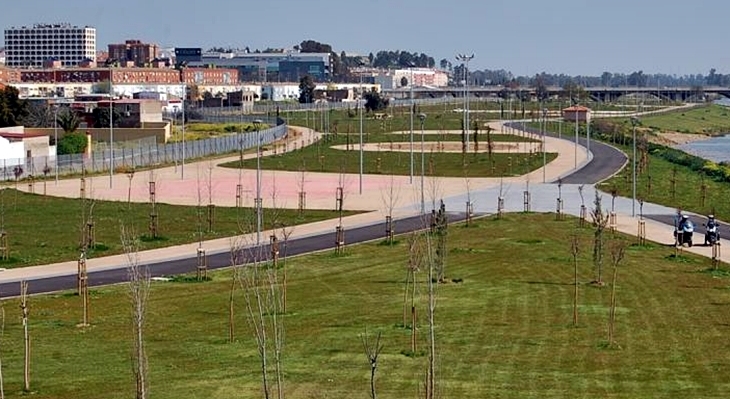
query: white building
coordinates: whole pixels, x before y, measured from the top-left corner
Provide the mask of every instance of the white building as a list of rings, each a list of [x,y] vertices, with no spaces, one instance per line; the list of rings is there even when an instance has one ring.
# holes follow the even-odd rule
[[[261,87],[261,96],[272,101],[285,101],[289,100],[293,101],[297,101],[299,97],[299,85],[296,83],[291,83],[287,84],[266,84]]]
[[[24,126],[17,126],[13,127],[0,128],[0,166],[6,170],[8,167],[20,165],[25,167],[27,174],[38,174],[38,168],[49,163],[55,162],[56,152],[56,146],[49,145],[49,137],[44,134],[31,134],[26,132]]]
[[[60,61],[63,66],[78,66],[84,59],[96,59],[96,29],[91,27],[79,27],[65,23],[61,24],[36,24],[31,27],[12,27],[4,31],[4,35],[6,51],[6,64],[11,67],[42,67],[44,61],[52,59]]]
[[[411,69],[402,69],[389,71],[376,75],[374,78],[375,83],[380,84],[382,88],[388,90],[403,87],[409,87],[412,85],[415,87],[444,87],[448,86],[448,74],[442,70],[423,68],[415,68]]]

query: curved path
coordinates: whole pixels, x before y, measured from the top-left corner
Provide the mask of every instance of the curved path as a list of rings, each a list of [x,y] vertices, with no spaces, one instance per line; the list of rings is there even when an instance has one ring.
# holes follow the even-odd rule
[[[628,161],[628,157],[620,150],[610,145],[594,140],[590,140],[590,149],[592,156],[590,160],[576,171],[573,171],[561,178],[562,184],[596,184],[610,177],[621,170]],[[542,131],[538,129],[522,125],[519,121],[505,124],[509,127],[529,132],[536,135],[542,135]],[[570,134],[570,132],[566,132],[561,138],[570,142],[575,143],[575,136]],[[586,137],[578,137],[579,146],[586,148],[588,144]],[[548,136],[557,137],[553,132],[547,132]]]
[[[477,214],[495,213],[498,196],[505,198],[506,212],[523,211],[523,190],[531,194],[531,211],[554,212],[557,195],[564,200],[564,212],[577,216],[581,203],[592,204],[595,188],[591,185],[619,171],[627,158],[615,148],[592,141],[593,157],[589,159],[587,151],[568,140],[545,136],[547,150],[559,154],[553,162],[525,176],[499,179],[429,178],[422,189],[416,179],[411,185],[408,176],[365,176],[363,194],[356,193],[356,175],[346,175],[346,208],[375,211],[342,219],[348,244],[382,238],[385,194],[394,187],[398,192],[392,202],[398,233],[423,227],[423,223],[417,215],[420,207],[420,191],[426,191],[426,209],[431,209],[431,199],[443,198],[453,220],[464,218],[458,211],[464,208],[467,201],[472,203]],[[169,196],[159,201],[193,205],[197,203],[197,189],[201,180],[195,177],[195,171],[207,170],[213,177],[216,194],[216,204],[229,205],[235,201],[234,193],[219,199],[218,192],[232,189],[240,179],[249,184],[253,177],[252,172],[206,166],[209,162],[205,161],[189,167],[186,179],[180,179],[178,171],[171,167],[155,171],[156,178],[164,180],[162,184]],[[36,293],[72,288],[76,285],[76,261],[49,265],[8,270],[0,273],[0,288],[5,296],[17,293],[18,280],[31,280],[30,291]],[[183,273],[194,270],[198,243],[141,252],[139,261],[148,265],[155,276]],[[288,253],[292,255],[334,247],[334,231],[338,220],[329,220],[296,227],[290,239]],[[307,178],[307,198],[308,206],[312,192],[314,208],[333,209],[335,188],[343,183],[338,174],[311,173]],[[87,260],[91,286],[126,281],[125,255]],[[671,227],[659,221],[674,213],[673,209],[644,203],[643,212],[654,217],[646,221],[647,239],[659,242],[671,242]],[[230,238],[204,242],[203,247],[209,255],[211,268],[227,267]],[[617,198],[615,204],[618,217],[617,230],[635,235],[637,219],[631,216],[631,199]],[[128,187],[126,175],[115,176],[115,188],[100,187],[94,190],[95,199],[126,199]],[[296,137],[290,136],[288,144],[280,144],[277,151],[288,150],[317,141],[318,134],[307,129],[298,128]],[[276,178],[285,188],[279,203],[296,194],[296,183],[301,177],[301,173],[277,172]],[[78,195],[78,180],[71,180],[52,188],[49,184],[49,194],[74,197]],[[133,200],[146,201],[146,180],[141,187],[133,187]],[[709,248],[694,247],[688,251],[709,255]],[[508,133],[499,122],[489,124],[498,132]],[[564,181],[559,193],[555,182],[560,178]],[[255,242],[251,235],[246,235],[244,242]],[[264,173],[264,179],[270,181],[274,176]],[[102,178],[102,185],[108,186],[108,178]],[[581,193],[577,186],[587,184]],[[271,232],[263,232],[262,237],[268,237]],[[297,206],[295,199],[287,205]]]

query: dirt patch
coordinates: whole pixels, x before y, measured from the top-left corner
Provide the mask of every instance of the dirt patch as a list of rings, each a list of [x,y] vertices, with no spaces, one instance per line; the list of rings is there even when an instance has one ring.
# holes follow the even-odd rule
[[[686,144],[692,142],[706,140],[712,137],[711,135],[699,134],[684,133],[674,132],[663,132],[659,133],[656,133],[649,135],[649,141],[655,143],[670,146]]]

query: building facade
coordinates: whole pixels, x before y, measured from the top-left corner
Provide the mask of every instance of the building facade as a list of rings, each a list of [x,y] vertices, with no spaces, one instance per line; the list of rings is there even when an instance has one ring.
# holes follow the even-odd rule
[[[127,40],[122,44],[108,44],[108,58],[124,63],[130,62],[137,66],[144,66],[158,58],[159,47],[155,44],[144,43],[138,40]]]
[[[412,85],[415,87],[444,87],[448,86],[448,74],[441,70],[421,68],[415,68],[411,69],[402,69],[389,71],[379,74],[374,77],[375,82],[381,85],[383,89],[389,90],[401,87],[409,87]]]
[[[4,31],[4,35],[6,50],[6,64],[10,67],[42,67],[44,61],[51,59],[59,60],[63,66],[76,66],[86,59],[95,59],[96,53],[96,28],[75,26],[65,24],[36,24],[30,27],[12,27]]]
[[[237,69],[240,81],[255,81],[259,82],[270,81],[283,82],[287,81],[298,82],[301,77],[308,74],[318,81],[324,81],[329,79],[331,71],[331,64],[330,53],[301,53],[297,52],[263,53],[238,52],[228,53],[204,53],[196,48],[186,48],[181,50],[176,49],[176,55],[178,64],[182,60],[192,67],[206,67],[213,66],[221,68]]]

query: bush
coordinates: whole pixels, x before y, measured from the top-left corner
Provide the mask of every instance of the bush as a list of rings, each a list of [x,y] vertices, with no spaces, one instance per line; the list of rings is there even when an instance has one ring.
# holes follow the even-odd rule
[[[77,154],[82,153],[85,151],[87,144],[87,138],[85,134],[81,133],[68,133],[58,140],[57,147],[57,155]]]

